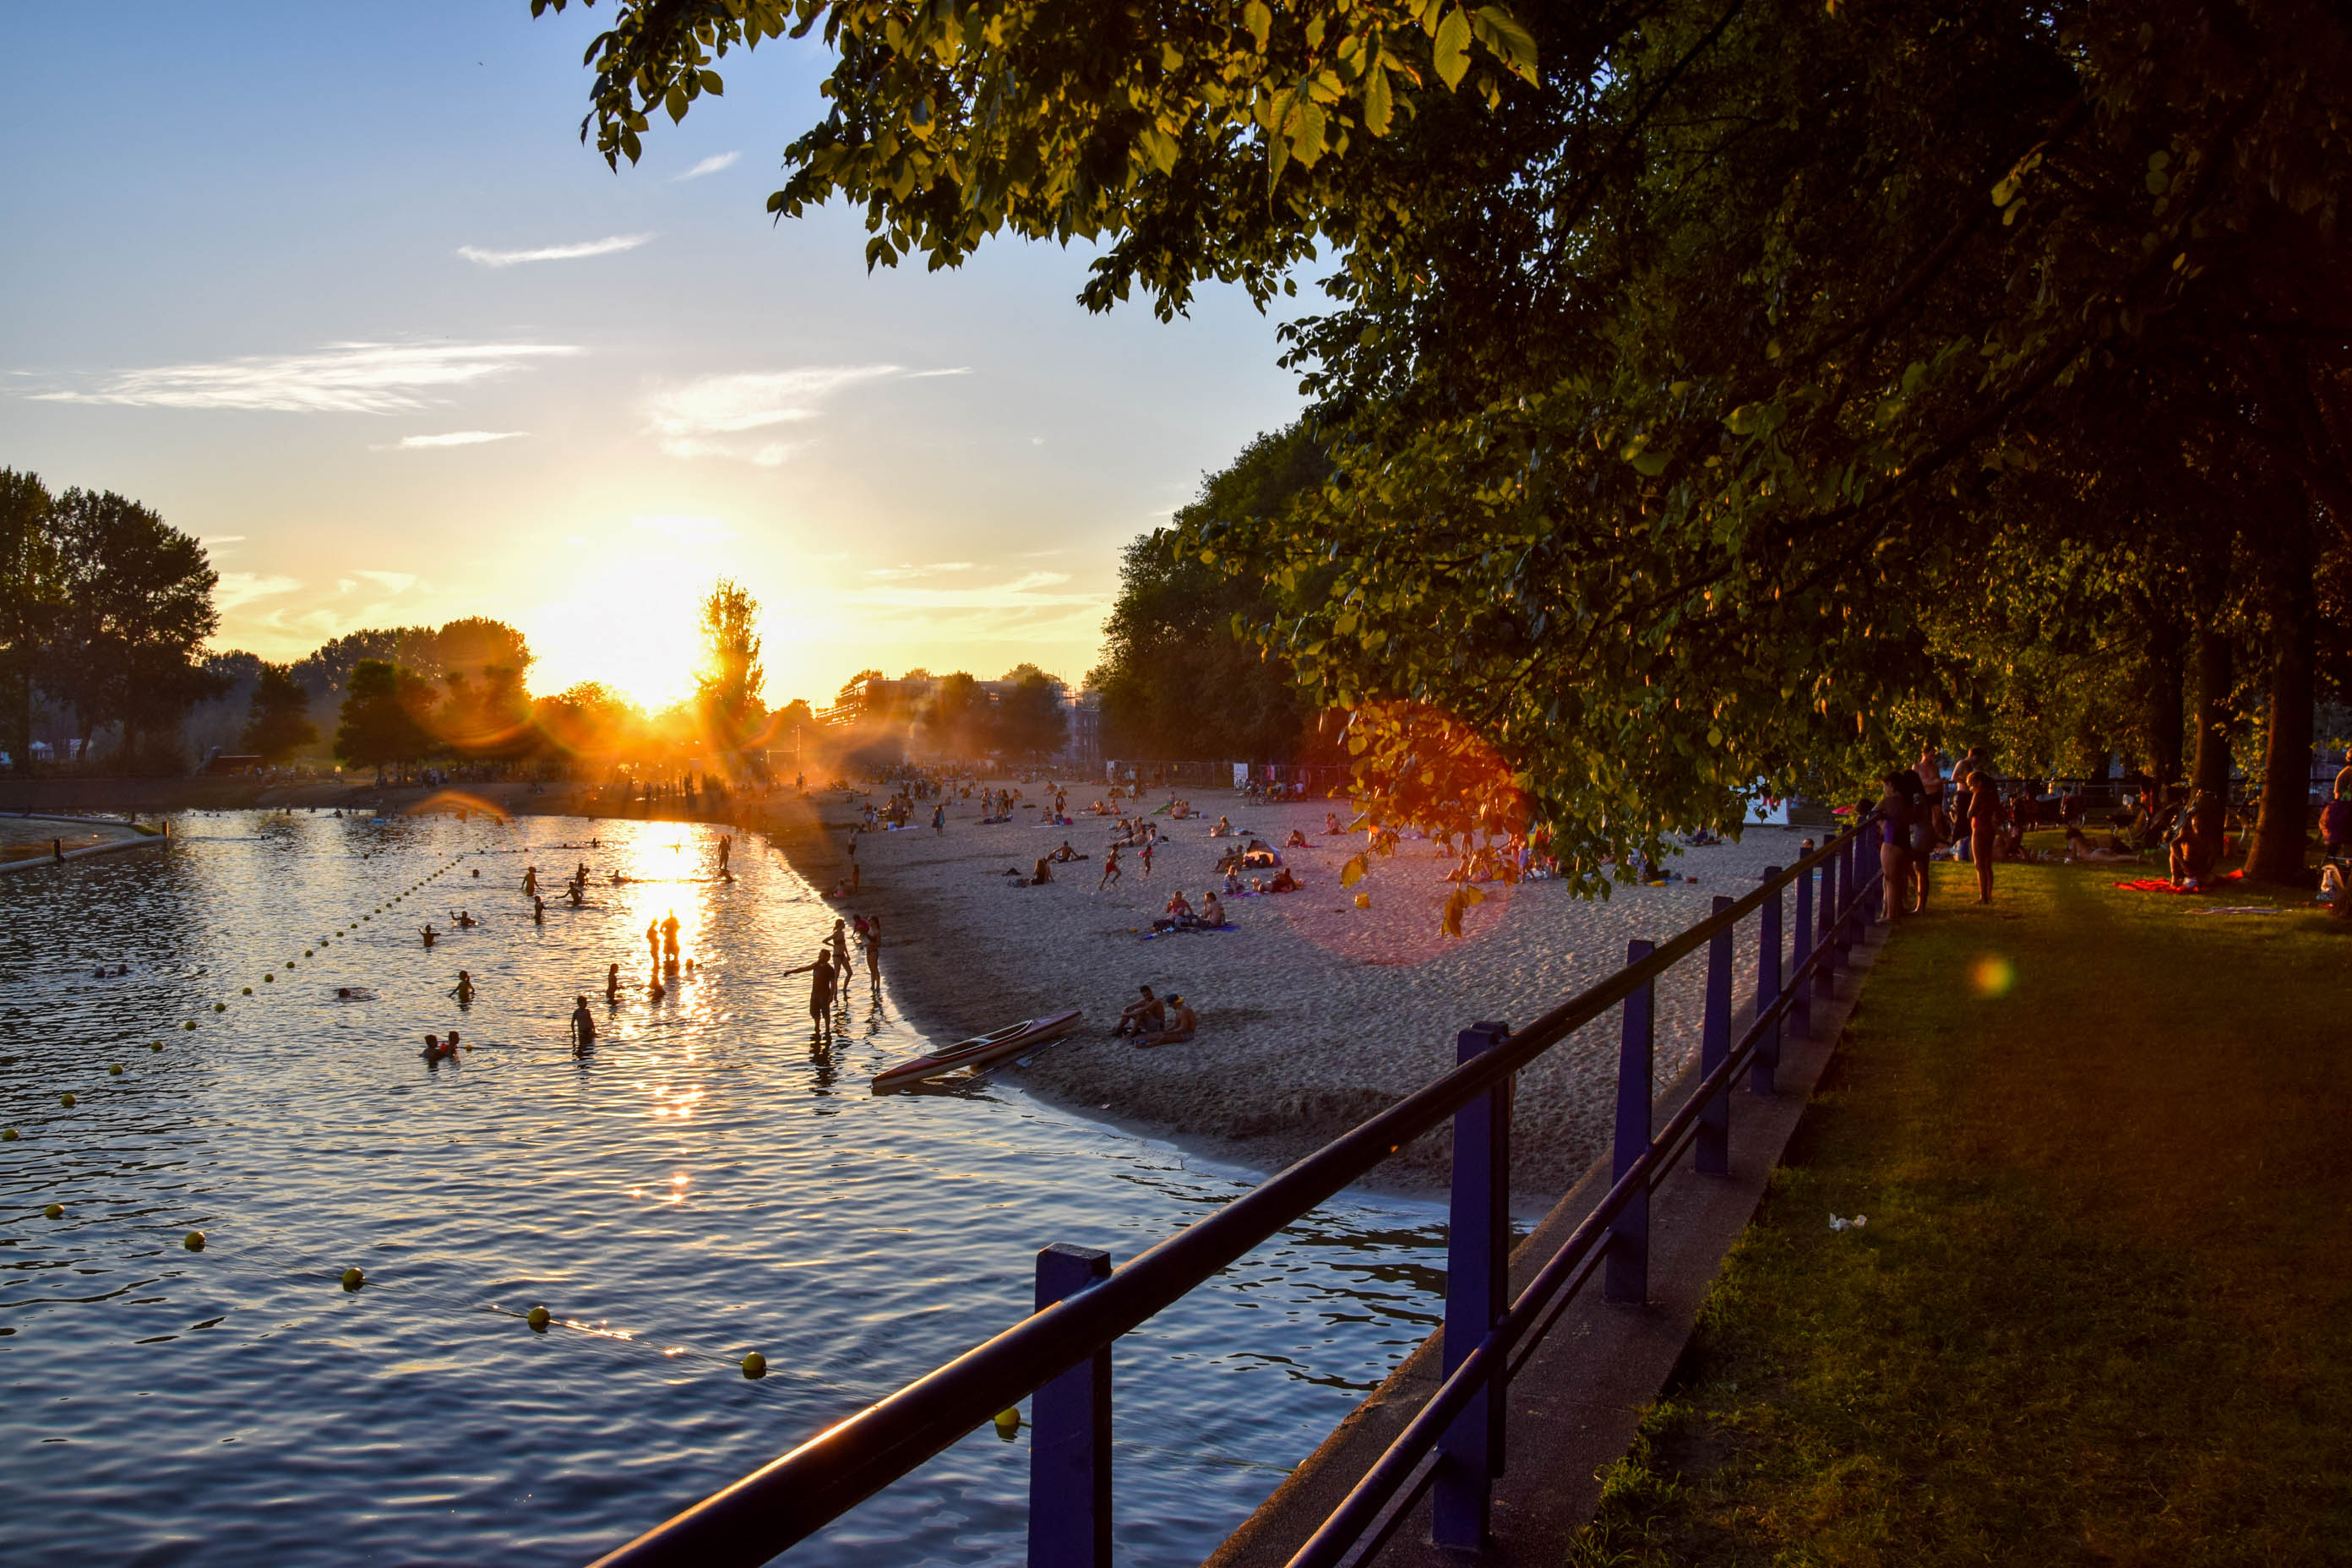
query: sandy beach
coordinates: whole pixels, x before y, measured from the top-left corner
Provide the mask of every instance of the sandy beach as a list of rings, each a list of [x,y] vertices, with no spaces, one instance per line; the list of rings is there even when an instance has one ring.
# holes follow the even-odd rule
[[[1479,1019],[1525,1023],[1622,963],[1629,939],[1664,940],[1709,913],[1713,897],[1748,891],[1764,867],[1790,862],[1803,832],[1758,826],[1738,844],[1688,849],[1670,862],[1671,886],[1616,888],[1608,900],[1579,900],[1556,882],[1491,885],[1457,941],[1438,930],[1449,865],[1431,842],[1411,839],[1344,893],[1339,870],[1363,837],[1323,835],[1327,811],[1349,819],[1343,802],[1246,807],[1230,790],[1191,795],[1205,819],[1158,818],[1163,837],[1149,879],[1132,851],[1122,851],[1123,880],[1097,891],[1112,821],[1079,815],[1069,828],[1041,824],[1037,806],[1016,807],[1012,823],[982,826],[976,801],[950,800],[944,835],[934,835],[926,802],[914,827],[858,835],[862,889],[837,907],[883,919],[885,974],[901,1002],[928,1030],[967,1034],[1075,1005],[1087,1015],[1080,1032],[1006,1075],[1041,1097],[1261,1169],[1276,1169],[1451,1067],[1456,1030]],[[1550,1052],[1520,1078],[1513,1161],[1516,1200],[1538,1205],[1564,1191],[1606,1145],[1618,1034],[1613,1014]],[[1297,827],[1313,847],[1282,851],[1304,890],[1227,900],[1232,931],[1147,935],[1177,889],[1198,904],[1231,840],[1209,837],[1218,816],[1278,847]],[[1703,964],[1682,963],[1660,989],[1655,1080],[1667,1085],[1696,1056]],[[1186,996],[1201,1017],[1192,1041],[1144,1050],[1112,1037],[1117,1016],[1142,984]],[[819,800],[820,830],[788,833],[778,845],[820,887],[846,873],[846,843],[857,805],[835,795]],[[1422,1187],[1444,1181],[1445,1142],[1434,1135],[1390,1163],[1388,1186]],[[1056,868],[1052,884],[1022,888],[1012,876],[1066,841],[1088,858]],[[1738,999],[1753,994],[1754,922],[1740,931]]]

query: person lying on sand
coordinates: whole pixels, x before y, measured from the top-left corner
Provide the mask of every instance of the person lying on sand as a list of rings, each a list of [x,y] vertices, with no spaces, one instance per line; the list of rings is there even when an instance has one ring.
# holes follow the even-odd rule
[[[1191,1040],[1199,1023],[1195,1013],[1181,995],[1172,994],[1168,999],[1168,1011],[1164,1026],[1157,1032],[1139,1037],[1136,1042],[1138,1047],[1150,1047]]]
[[[1116,1030],[1116,1037],[1143,1036],[1159,1032],[1165,1027],[1166,1004],[1157,998],[1151,987],[1147,984],[1139,986],[1140,997],[1123,1010]]]

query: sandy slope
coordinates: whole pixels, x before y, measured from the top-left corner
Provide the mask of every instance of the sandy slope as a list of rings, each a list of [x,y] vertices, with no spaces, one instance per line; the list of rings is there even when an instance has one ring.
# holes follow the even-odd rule
[[[1628,938],[1664,939],[1710,912],[1712,896],[1748,891],[1762,867],[1793,859],[1798,833],[1757,827],[1741,845],[1686,851],[1672,868],[1700,879],[1665,888],[1619,888],[1608,901],[1579,900],[1550,882],[1492,888],[1458,942],[1438,934],[1445,863],[1426,842],[1410,841],[1357,887],[1372,900],[1363,911],[1339,889],[1339,868],[1361,840],[1319,835],[1329,802],[1245,809],[1227,792],[1199,793],[1195,803],[1279,845],[1294,826],[1308,831],[1316,847],[1286,853],[1305,891],[1230,900],[1234,931],[1141,938],[1175,889],[1199,900],[1225,841],[1208,838],[1208,823],[1160,820],[1165,838],[1150,879],[1129,854],[1123,883],[1096,891],[1109,825],[1087,816],[1068,829],[1039,826],[1029,808],[1006,826],[981,826],[971,803],[952,802],[943,837],[927,826],[860,838],[864,890],[840,907],[883,917],[886,974],[927,1026],[967,1032],[1073,1005],[1086,1010],[1087,1027],[1011,1076],[1050,1099],[1163,1132],[1265,1169],[1286,1163],[1451,1066],[1455,1029],[1480,1018],[1526,1022],[1622,962]],[[1527,1200],[1561,1192],[1603,1147],[1613,1091],[1616,1026],[1613,1015],[1549,1054],[1523,1076],[1519,1089],[1514,1184]],[[1199,1037],[1186,1044],[1143,1051],[1110,1037],[1111,1025],[1139,983],[1188,996],[1202,1016]],[[1696,1054],[1701,973],[1686,962],[1661,990],[1656,1079],[1666,1083]],[[1001,872],[1028,867],[1066,838],[1091,858],[1062,868],[1050,886],[1021,889]],[[795,859],[820,880],[845,867],[840,829],[792,846]],[[1405,1185],[1440,1178],[1444,1151],[1433,1138],[1392,1163]],[[1752,993],[1754,922],[1740,932],[1738,996]]]

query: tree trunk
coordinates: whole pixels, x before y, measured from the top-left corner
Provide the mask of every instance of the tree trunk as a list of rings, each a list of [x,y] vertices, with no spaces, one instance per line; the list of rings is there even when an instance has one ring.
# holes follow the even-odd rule
[[[2248,879],[2299,885],[2305,879],[2310,820],[2310,776],[2313,751],[2317,609],[2315,586],[2307,531],[2298,537],[2299,550],[2286,561],[2272,613],[2272,662],[2264,772],[2255,838],[2245,868]]]
[[[2169,614],[2158,613],[2152,624],[2147,654],[2148,673],[2145,721],[2149,773],[2160,786],[2168,786],[2181,780],[2184,749],[2184,699],[2181,627]]]
[[[2231,696],[2235,679],[2230,636],[2210,621],[2197,627],[2195,638],[2197,725],[2191,784],[2195,789],[2226,801],[2232,764],[2230,736]]]

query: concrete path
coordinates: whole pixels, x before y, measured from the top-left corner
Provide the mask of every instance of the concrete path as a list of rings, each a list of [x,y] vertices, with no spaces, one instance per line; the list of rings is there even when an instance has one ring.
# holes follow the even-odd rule
[[[1496,1483],[1491,1544],[1475,1556],[1432,1546],[1425,1498],[1402,1517],[1377,1560],[1381,1568],[1457,1568],[1471,1562],[1518,1568],[1557,1568],[1598,1505],[1601,1471],[1629,1450],[1643,1408],[1656,1397],[1680,1356],[1723,1258],[1748,1225],[1827,1063],[1883,941],[1883,927],[1871,926],[1840,976],[1835,1002],[1814,1002],[1809,1036],[1788,1031],[1772,1096],[1735,1089],[1728,1177],[1698,1176],[1686,1154],[1652,1194],[1650,1301],[1643,1308],[1606,1304],[1595,1279],[1560,1315],[1509,1388],[1505,1473]],[[1434,1391],[1440,1380],[1441,1333],[1425,1342],[1210,1559],[1205,1568],[1279,1568],[1340,1501]],[[1610,1187],[1605,1155],[1514,1253],[1510,1285],[1515,1297]],[[1660,1098],[1655,1121],[1661,1126],[1688,1096],[1690,1078]]]

